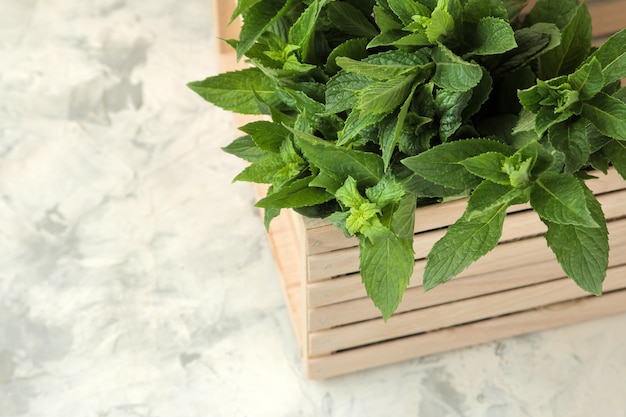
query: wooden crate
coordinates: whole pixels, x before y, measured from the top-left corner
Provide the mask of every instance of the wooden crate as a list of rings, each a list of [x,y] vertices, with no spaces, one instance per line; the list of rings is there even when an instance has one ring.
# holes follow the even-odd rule
[[[323,378],[526,333],[565,325],[626,311],[626,182],[612,169],[609,174],[589,183],[602,205],[609,222],[611,251],[610,266],[602,297],[591,296],[577,287],[574,282],[565,276],[543,238],[545,227],[533,211],[526,205],[512,207],[505,221],[502,240],[495,249],[451,281],[426,293],[422,290],[421,281],[426,252],[464,210],[465,200],[419,208],[416,213],[414,245],[417,261],[411,283],[397,311],[386,323],[365,293],[358,271],[358,250],[355,239],[347,239],[327,222],[303,218],[291,211],[286,211],[274,221],[270,231],[270,241],[281,274],[288,303],[307,375],[312,378]]]
[[[311,379],[325,378],[440,352],[457,349],[508,337],[626,312],[626,182],[612,169],[607,176],[587,182],[601,203],[607,219],[610,235],[610,265],[602,297],[591,296],[580,289],[562,271],[542,236],[546,228],[528,205],[511,206],[505,221],[502,239],[496,248],[450,282],[424,293],[421,283],[426,253],[465,209],[466,201],[462,200],[417,209],[414,242],[416,265],[410,285],[396,313],[386,323],[366,294],[359,273],[357,240],[347,238],[325,220],[306,219],[289,210],[284,210],[273,222],[269,232],[270,244],[280,273],[288,308],[306,372]],[[626,0],[591,1],[587,2],[594,19],[596,43],[626,25]],[[221,37],[235,37],[237,31],[224,25],[234,5],[234,0],[215,1]],[[220,60],[225,71],[239,67],[229,49],[220,49]],[[251,120],[247,117],[236,117],[238,126]],[[263,195],[263,187],[257,187],[259,196]]]

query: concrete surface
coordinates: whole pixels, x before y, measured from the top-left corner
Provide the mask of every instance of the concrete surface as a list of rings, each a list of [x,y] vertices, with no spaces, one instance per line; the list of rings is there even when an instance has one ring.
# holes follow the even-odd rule
[[[82,417],[307,416],[531,417],[626,416],[626,315],[507,340],[324,381],[311,382],[303,377],[276,272],[249,184],[230,184],[243,163],[220,152],[236,135],[231,116],[203,102],[185,87],[185,83],[216,73],[210,1],[204,0],[93,0],[0,0],[0,416]]]

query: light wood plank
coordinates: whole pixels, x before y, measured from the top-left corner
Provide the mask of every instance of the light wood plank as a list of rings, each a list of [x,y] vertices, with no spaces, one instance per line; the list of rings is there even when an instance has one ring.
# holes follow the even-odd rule
[[[589,10],[592,17],[593,29],[593,33],[594,37],[604,37],[609,36],[618,31],[626,27],[626,1],[621,0],[619,1],[613,1],[595,2],[589,4]]]
[[[565,278],[535,285],[433,307],[393,316],[386,323],[382,319],[369,321],[318,332],[311,333],[309,340],[309,352],[311,357],[326,355],[333,352],[420,333],[426,332],[531,309],[555,303],[581,298],[587,295],[569,279]],[[626,288],[626,266],[614,267],[608,271],[604,287],[608,292]]]
[[[596,297],[589,297],[575,301],[570,301],[547,306],[541,308],[464,325],[386,342],[315,358],[310,358],[305,364],[305,371],[309,378],[316,379],[328,378],[361,370],[385,365],[434,354],[468,347],[510,337],[573,324],[626,312],[626,289]]]

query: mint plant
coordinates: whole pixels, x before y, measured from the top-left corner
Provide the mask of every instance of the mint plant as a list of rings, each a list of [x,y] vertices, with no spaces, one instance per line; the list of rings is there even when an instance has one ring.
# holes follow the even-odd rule
[[[626,75],[626,30],[616,34],[598,48],[592,47],[591,18],[585,4],[574,0],[539,0],[530,11],[522,13],[527,0],[240,0],[232,17],[243,16],[239,40],[226,40],[251,67],[189,83],[189,87],[210,102],[232,112],[272,116],[240,127],[244,134],[223,150],[251,163],[234,179],[270,185],[268,195],[256,204],[264,208],[266,226],[284,208],[292,208],[305,216],[326,217],[347,235],[359,238],[361,276],[368,294],[386,319],[396,311],[414,268],[413,236],[415,207],[467,196],[467,209],[429,253],[422,282],[426,290],[448,281],[495,247],[500,238],[507,207],[528,202],[547,226],[545,237],[565,273],[587,292],[600,295],[608,264],[608,232],[601,206],[586,184],[591,167],[606,173],[610,164],[626,179],[626,91],[619,83]]]

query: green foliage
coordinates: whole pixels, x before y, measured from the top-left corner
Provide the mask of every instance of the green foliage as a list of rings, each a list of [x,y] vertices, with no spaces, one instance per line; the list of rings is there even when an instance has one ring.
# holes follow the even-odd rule
[[[361,275],[365,289],[386,320],[394,313],[414,272],[413,234],[416,204],[435,204],[452,198],[469,197],[466,211],[431,248],[422,281],[427,290],[453,278],[497,245],[508,206],[528,202],[548,228],[545,238],[566,274],[585,290],[600,295],[608,263],[607,227],[601,207],[582,179],[589,168],[607,169],[610,164],[626,179],[626,89],[619,88],[619,81],[626,76],[626,30],[616,33],[597,49],[591,48],[591,19],[585,3],[578,0],[539,0],[524,19],[519,16],[527,0],[239,0],[233,17],[244,17],[239,40],[229,40],[240,58],[246,57],[252,67],[189,83],[189,87],[212,104],[237,113],[270,115],[271,119],[252,122],[240,128],[244,134],[223,150],[250,163],[234,180],[270,184],[268,195],[256,204],[264,208],[266,226],[284,207],[308,214],[322,214],[347,235],[359,238]]]

